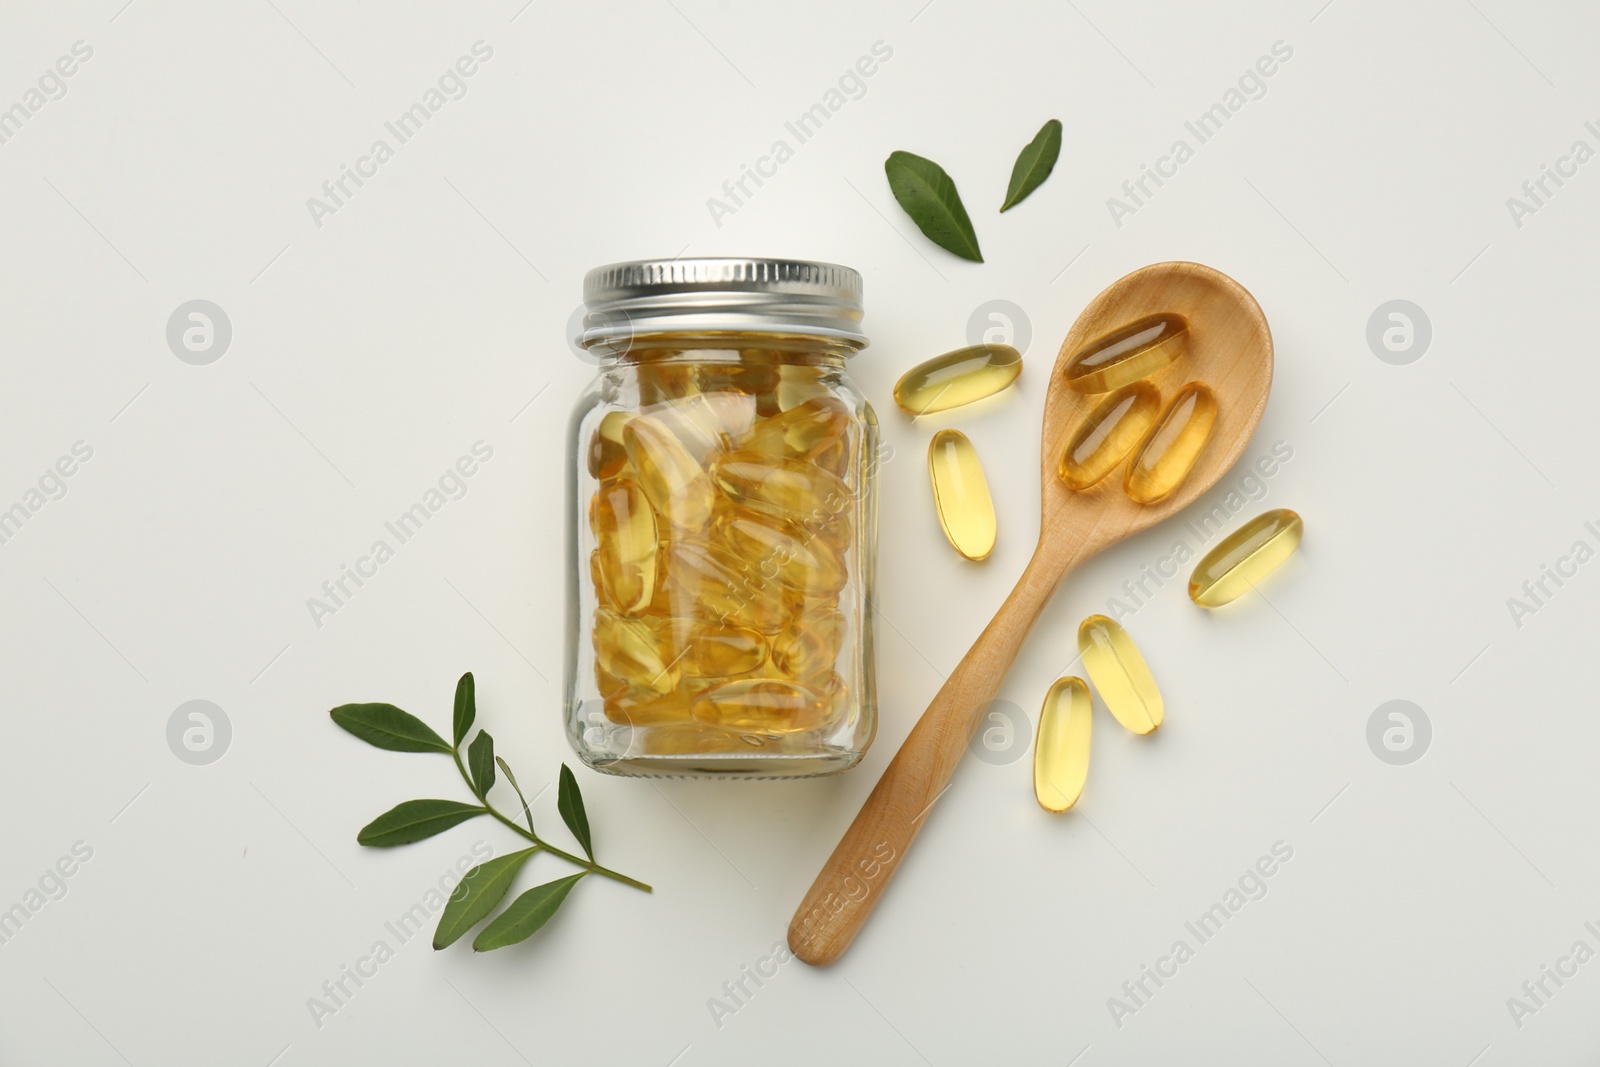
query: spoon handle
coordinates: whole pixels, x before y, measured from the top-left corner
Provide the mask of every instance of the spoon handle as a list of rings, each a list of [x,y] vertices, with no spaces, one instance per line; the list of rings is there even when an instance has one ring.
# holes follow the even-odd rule
[[[1073,554],[1052,550],[1042,541],[1016,586],[918,721],[807,893],[788,929],[788,944],[796,956],[813,965],[827,965],[843,954],[871,913],[961,759],[972,736],[1033,625],[1059,581],[1074,561]]]

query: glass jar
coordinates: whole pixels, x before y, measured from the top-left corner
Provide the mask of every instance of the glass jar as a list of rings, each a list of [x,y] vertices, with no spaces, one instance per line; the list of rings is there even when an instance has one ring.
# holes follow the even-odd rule
[[[877,422],[869,404],[844,376],[844,361],[863,347],[861,277],[848,267],[795,260],[706,258],[631,262],[597,268],[585,277],[581,346],[599,360],[599,376],[576,404],[570,428],[568,629],[564,687],[568,738],[585,764],[624,775],[790,778],[838,773],[859,763],[877,730],[870,609],[876,530]]]

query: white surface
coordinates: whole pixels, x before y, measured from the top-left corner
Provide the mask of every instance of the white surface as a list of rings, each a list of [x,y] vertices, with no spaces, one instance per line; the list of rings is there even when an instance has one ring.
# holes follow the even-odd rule
[[[109,1],[8,11],[0,38],[0,107],[18,100],[79,39],[94,55],[0,152],[0,336],[5,347],[0,506],[9,506],[80,439],[94,455],[0,552],[7,699],[0,907],[16,902],[79,840],[94,854],[0,952],[0,1063],[24,1064],[618,1063],[979,1063],[1571,1064],[1593,1062],[1600,963],[1589,963],[1518,1029],[1505,1002],[1600,921],[1591,647],[1600,563],[1589,563],[1518,629],[1506,601],[1600,519],[1594,460],[1593,247],[1600,163],[1590,162],[1519,229],[1505,200],[1592,131],[1596,14],[1577,5],[1473,2],[1117,5],[724,3],[384,5]],[[583,270],[607,260],[682,252],[826,257],[864,271],[873,347],[853,365],[896,453],[883,472],[880,663],[883,730],[863,767],[838,779],[791,784],[648,783],[581,772],[601,859],[658,886],[652,897],[606,882],[585,883],[533,944],[487,956],[409,943],[320,1028],[306,1004],[480,838],[503,851],[511,837],[485,822],[394,852],[359,850],[356,828],[400,799],[461,794],[447,760],[372,751],[329,725],[328,706],[390,699],[444,728],[456,674],[477,672],[482,720],[534,791],[573,761],[559,726],[563,430],[568,406],[591,372],[561,341]],[[1283,440],[1294,450],[1249,513],[1289,505],[1307,520],[1305,547],[1259,600],[1205,615],[1173,580],[1129,621],[1168,696],[1168,725],[1137,740],[1098,709],[1092,774],[1078,813],[1049,818],[1032,801],[1028,763],[966,762],[862,939],[832,971],[790,962],[719,1028],[707,1004],[778,941],[801,894],[916,717],[1022,569],[1037,527],[1037,425],[1053,349],[1087,299],[1130,268],[1169,257],[1213,263],[1257,294],[1278,342],[1276,387],[1250,457]],[[996,297],[1025,307],[1034,335],[1020,387],[989,406],[908,423],[888,399],[911,363],[964,343],[972,309]],[[1185,534],[1169,524],[1093,560],[1055,598],[1000,694],[1030,714],[1073,654],[1075,625]],[[999,550],[978,566],[944,544],[931,509],[922,453],[942,425],[961,426],[983,451],[1002,520]],[[960,184],[989,262],[966,265],[926,243],[891,201],[880,165],[898,147],[939,159]],[[494,458],[337,613],[314,626],[307,602],[480,439]],[[316,227],[305,204],[480,39],[494,56],[339,212]],[[1105,203],[1280,40],[1294,55],[1150,202],[1116,227]],[[705,204],[879,40],[894,56],[720,228]],[[1433,347],[1409,367],[1380,363],[1364,340],[1371,311],[1397,297],[1427,309]],[[1424,707],[1435,735],[1421,762],[1390,767],[1367,748],[1367,718],[1390,698]],[[234,340],[209,367],[177,360],[163,336],[172,309],[201,297],[226,309]],[[193,698],[225,708],[234,738],[220,762],[191,767],[168,750],[167,719]],[[1048,183],[1012,213],[996,215],[1014,155],[1049,116],[1065,122],[1063,158]],[[1210,944],[1184,929],[1279,840],[1294,854]],[[1119,1029],[1106,1002],[1181,937],[1196,955]],[[559,837],[552,789],[535,813]]]

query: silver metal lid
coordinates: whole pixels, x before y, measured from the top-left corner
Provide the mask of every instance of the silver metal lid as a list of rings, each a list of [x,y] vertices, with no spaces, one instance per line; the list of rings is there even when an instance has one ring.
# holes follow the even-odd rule
[[[835,338],[864,347],[868,341],[861,330],[863,291],[861,275],[851,268],[829,263],[786,259],[710,257],[635,261],[607,265],[589,271],[584,280],[585,313],[579,343],[585,348],[598,343],[625,343],[635,336],[665,332],[751,331],[784,333]]]

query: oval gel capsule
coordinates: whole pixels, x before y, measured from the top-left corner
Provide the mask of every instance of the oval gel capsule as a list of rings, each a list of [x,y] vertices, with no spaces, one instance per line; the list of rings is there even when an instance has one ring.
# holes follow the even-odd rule
[[[623,615],[637,615],[648,607],[656,586],[657,523],[654,512],[640,487],[629,479],[615,479],[601,484],[594,499],[594,522],[597,545],[595,563],[609,605]]]
[[[988,486],[977,452],[968,438],[958,430],[944,429],[934,435],[929,447],[929,467],[937,513],[942,527],[952,546],[963,556],[971,560],[983,560],[993,551],[997,534],[997,520]]]
[[[1106,616],[1097,614],[1087,618],[1079,625],[1078,642],[1084,665],[1095,687],[1111,712],[1124,727],[1138,734],[1148,734],[1163,723],[1164,707],[1160,691],[1137,647],[1122,626]]]
[[[1203,382],[1189,382],[1176,394],[1155,426],[1147,435],[1125,477],[1125,490],[1132,499],[1141,504],[1155,504],[1167,498],[1182,485],[1211,438],[1219,408],[1212,392]]]
[[[832,694],[813,686],[776,679],[757,678],[732,681],[705,692],[692,704],[694,717],[704,723],[735,731],[761,733],[787,733],[820,729],[837,716],[838,702]]]
[[[767,661],[768,647],[766,638],[758,632],[738,626],[675,618],[664,623],[658,629],[658,638],[664,654],[688,678],[723,678],[755,670]]]
[[[852,497],[850,491],[838,477],[804,460],[786,459],[748,450],[737,450],[724,455],[713,465],[712,472],[717,484],[736,503],[800,518],[832,508],[837,513],[848,511]]]
[[[1303,537],[1303,522],[1298,514],[1289,509],[1275,509],[1257,516],[1224,539],[1197,564],[1188,586],[1191,599],[1202,607],[1213,608],[1229,603],[1250,590],[1292,555]]]
[[[682,674],[675,664],[670,664],[663,655],[654,629],[644,620],[625,618],[601,609],[595,613],[593,639],[597,660],[608,673],[634,686],[660,694],[668,693],[678,686]]]
[[[780,458],[801,458],[815,455],[841,439],[850,426],[850,414],[841,402],[830,397],[823,396],[808,399],[777,414],[759,420],[737,440],[736,447],[760,452]]]
[[[1101,481],[1133,451],[1152,425],[1160,410],[1160,392],[1153,384],[1141,381],[1112,392],[1094,408],[1070,440],[1061,458],[1059,472],[1064,481],[1075,490],[1085,489]]]
[[[1111,391],[1149,376],[1170,364],[1185,351],[1189,334],[1187,322],[1179,315],[1169,313],[1147,316],[1090,342],[1072,356],[1065,372],[1069,386],[1079,392],[1098,393]]]
[[[897,405],[912,415],[922,415],[968,404],[1000,392],[1015,382],[1021,373],[1022,356],[1014,347],[1001,344],[981,344],[952,351],[917,365],[900,378],[892,392]]]
[[[1045,810],[1057,813],[1070,809],[1078,800],[1086,780],[1089,762],[1092,719],[1092,701],[1087,684],[1076,676],[1057,679],[1048,692],[1041,710],[1035,748],[1034,781],[1036,799]]]
[[[715,489],[701,465],[666,425],[651,416],[637,415],[623,426],[622,437],[626,451],[644,493],[661,517],[674,528],[688,530],[702,529],[712,514]]]

